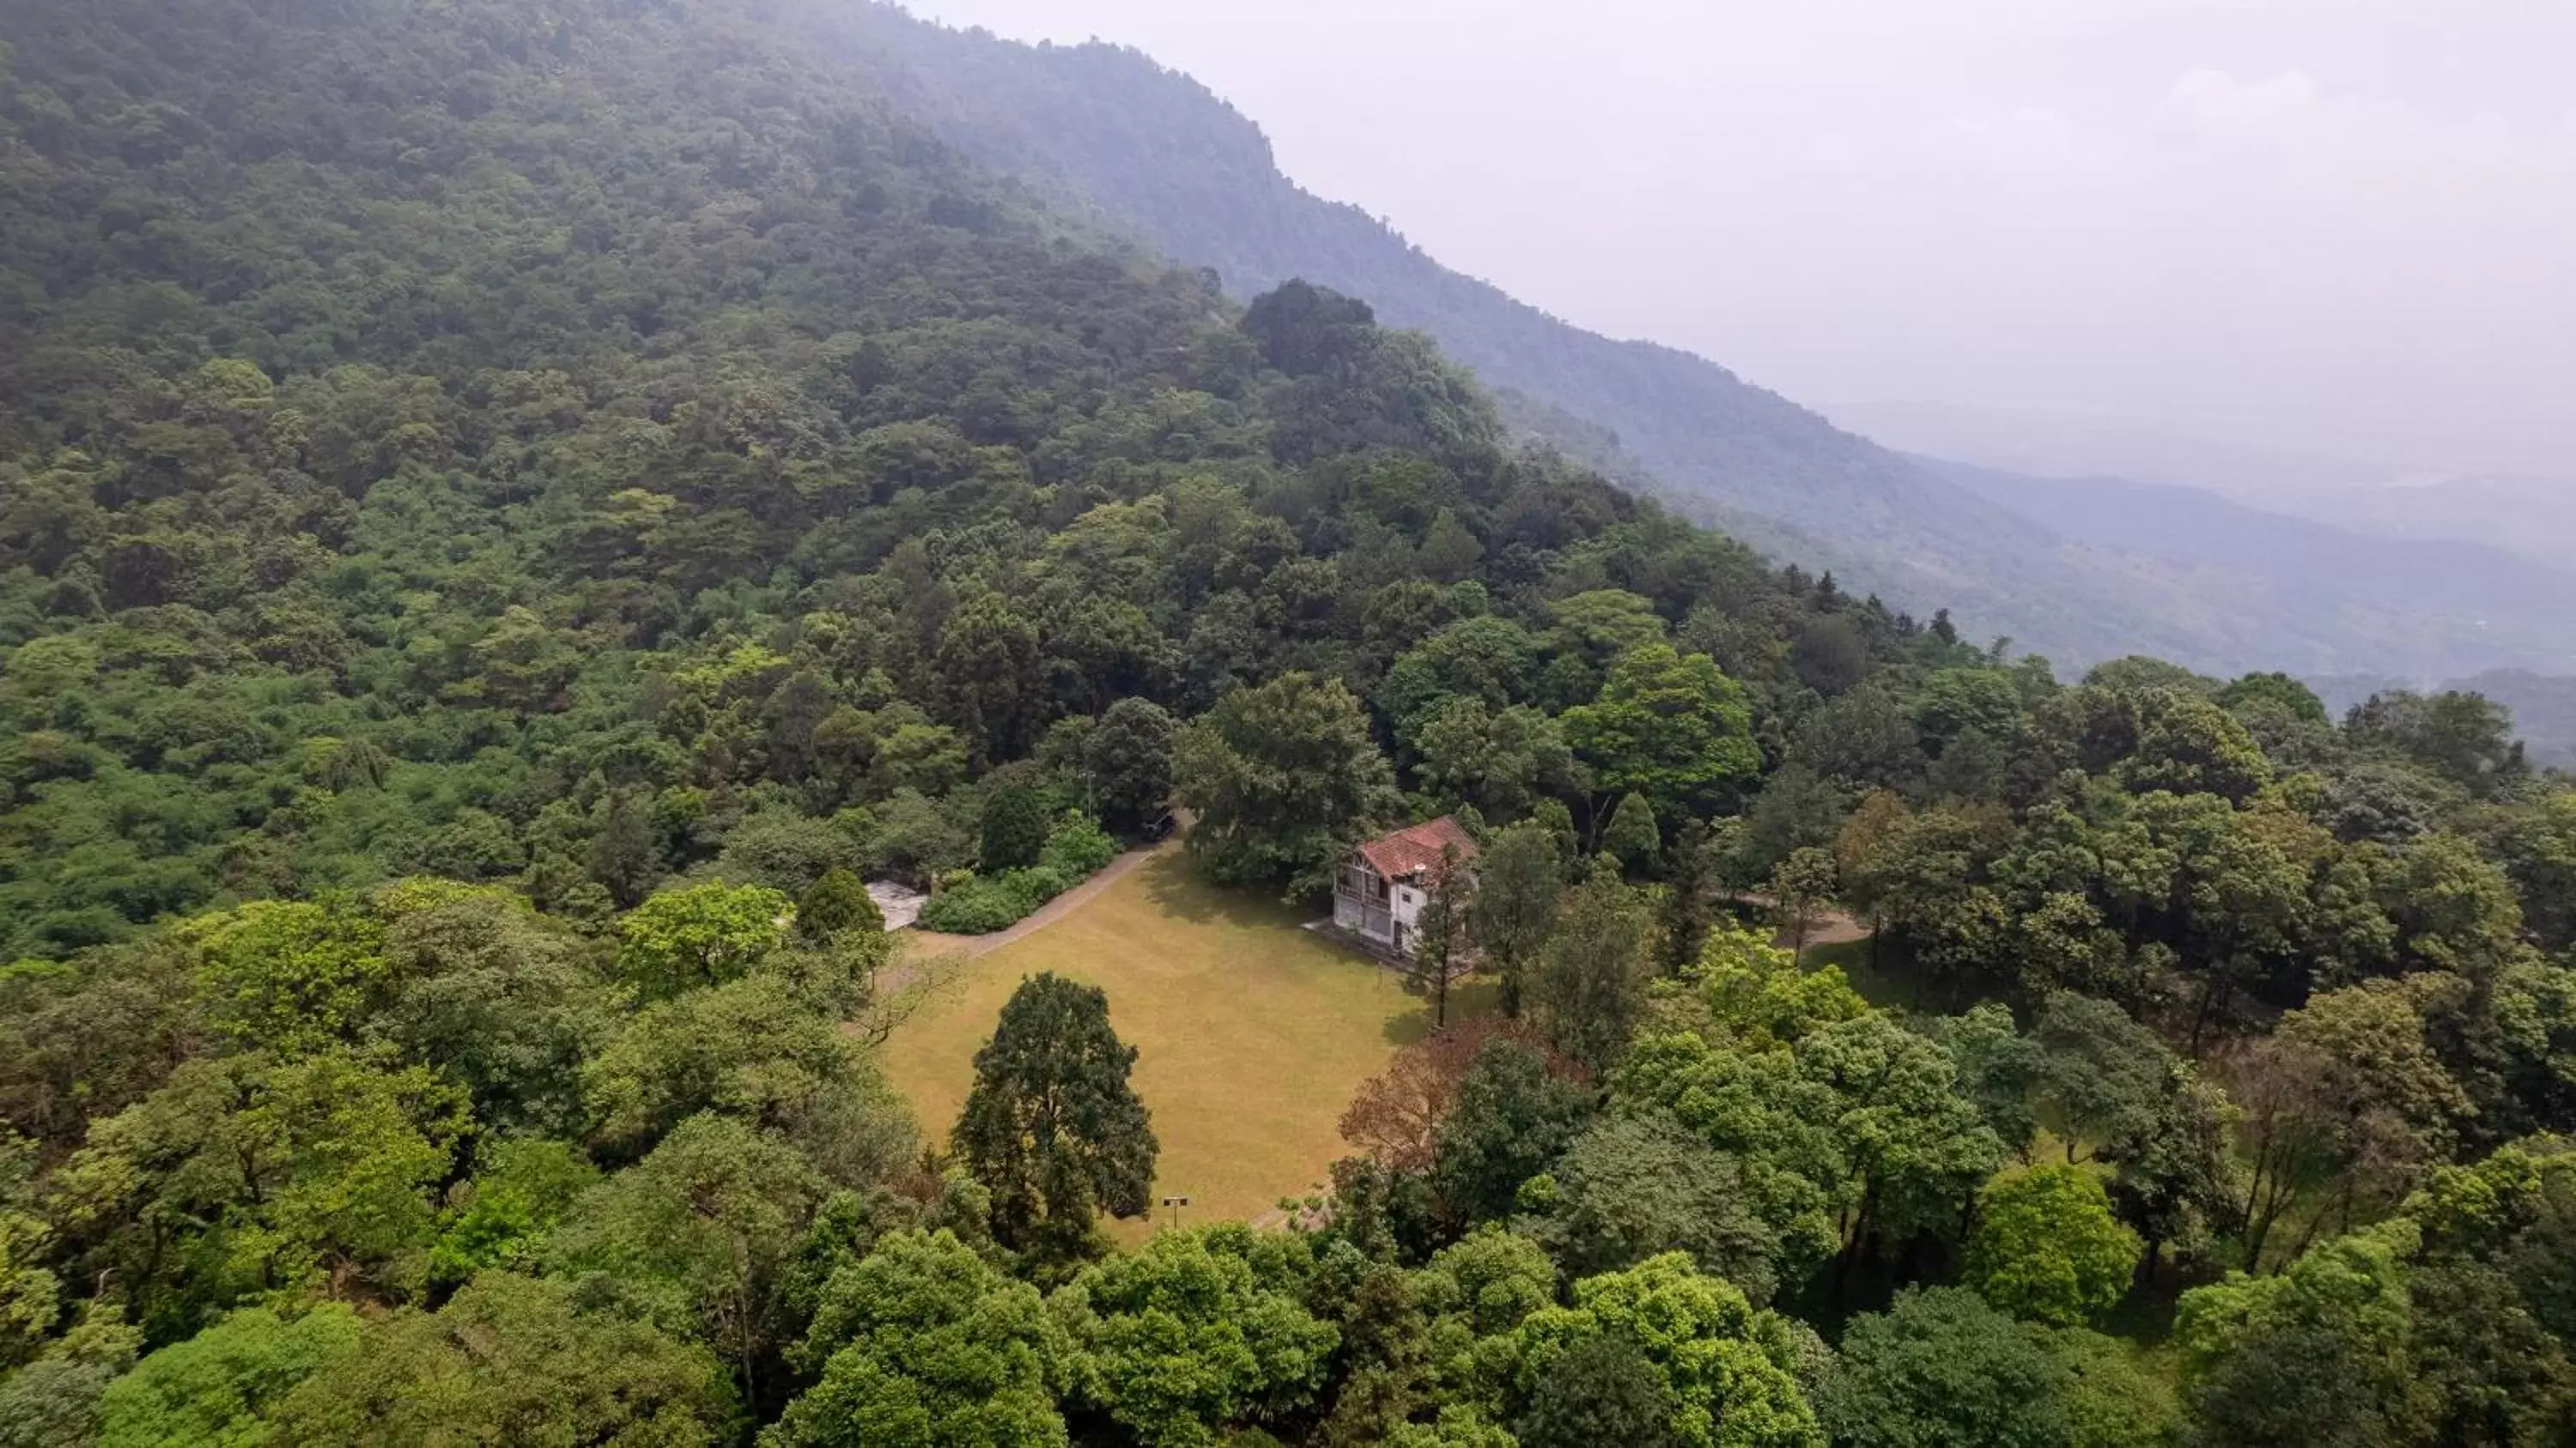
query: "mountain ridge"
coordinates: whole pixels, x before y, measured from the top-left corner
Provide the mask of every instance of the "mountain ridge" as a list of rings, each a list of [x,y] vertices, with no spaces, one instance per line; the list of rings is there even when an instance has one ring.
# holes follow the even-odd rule
[[[1239,299],[1298,276],[1367,300],[1387,324],[1422,329],[1499,393],[1540,404],[1516,409],[1515,424],[1701,521],[1723,527],[1782,560],[1835,572],[1845,584],[1917,610],[1946,605],[1966,629],[2012,635],[2021,645],[2078,666],[2135,651],[2162,654],[2214,672],[2277,666],[2293,651],[2310,667],[2342,672],[2417,671],[2436,661],[2384,645],[2375,630],[2325,619],[2285,630],[2257,611],[2205,607],[2204,585],[2097,535],[2071,535],[1682,347],[1597,335],[1441,262],[1364,209],[1316,195],[1282,172],[1262,128],[1203,83],[1134,48],[1102,42],[1027,45],[935,23],[873,0],[832,17],[831,29],[870,55],[886,89],[968,155],[1185,263],[1208,268]],[[2479,653],[2454,663],[2556,666],[2553,655]]]

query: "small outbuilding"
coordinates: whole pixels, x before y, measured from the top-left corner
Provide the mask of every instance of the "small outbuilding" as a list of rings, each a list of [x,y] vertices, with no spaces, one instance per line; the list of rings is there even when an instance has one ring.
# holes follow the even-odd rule
[[[1357,845],[1336,874],[1334,896],[1334,926],[1377,948],[1405,958],[1414,954],[1418,941],[1418,921],[1447,859],[1463,868],[1477,856],[1478,845],[1453,818],[1445,816]]]

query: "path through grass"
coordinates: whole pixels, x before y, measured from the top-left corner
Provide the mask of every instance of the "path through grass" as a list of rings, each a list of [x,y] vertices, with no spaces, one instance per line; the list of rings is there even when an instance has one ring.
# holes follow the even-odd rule
[[[1331,1162],[1345,1153],[1335,1123],[1359,1083],[1382,1070],[1396,1048],[1429,1030],[1428,1010],[1390,972],[1346,954],[1298,928],[1300,916],[1270,901],[1209,886],[1174,846],[1054,924],[971,963],[958,981],[895,1032],[883,1049],[882,1064],[935,1139],[953,1124],[972,1079],[972,1056],[989,1037],[1001,1006],[1023,978],[1047,970],[1104,987],[1118,1035],[1140,1051],[1133,1080],[1151,1113],[1162,1151],[1156,1194],[1188,1194],[1194,1201],[1188,1220],[1255,1219],[1286,1197],[1320,1186]]]

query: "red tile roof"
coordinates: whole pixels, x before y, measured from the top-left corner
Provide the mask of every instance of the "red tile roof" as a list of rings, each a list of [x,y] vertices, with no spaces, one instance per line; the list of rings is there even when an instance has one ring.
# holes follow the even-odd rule
[[[1372,869],[1390,880],[1407,878],[1417,872],[1437,868],[1442,858],[1444,848],[1454,848],[1459,861],[1474,859],[1479,849],[1474,841],[1454,819],[1446,816],[1358,845],[1358,851]]]

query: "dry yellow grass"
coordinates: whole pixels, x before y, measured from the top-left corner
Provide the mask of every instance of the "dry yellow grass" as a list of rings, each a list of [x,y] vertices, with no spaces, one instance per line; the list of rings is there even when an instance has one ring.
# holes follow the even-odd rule
[[[1259,1219],[1284,1198],[1319,1187],[1331,1162],[1346,1153],[1335,1126],[1356,1087],[1429,1027],[1429,1011],[1391,974],[1298,929],[1299,917],[1271,901],[1207,885],[1175,846],[1063,919],[979,959],[885,1043],[881,1065],[935,1138],[954,1122],[972,1080],[972,1057],[989,1037],[1002,1005],[1023,978],[1048,971],[1103,987],[1119,1037],[1140,1051],[1132,1080],[1150,1111],[1161,1148],[1156,1194],[1191,1195],[1190,1221]]]

